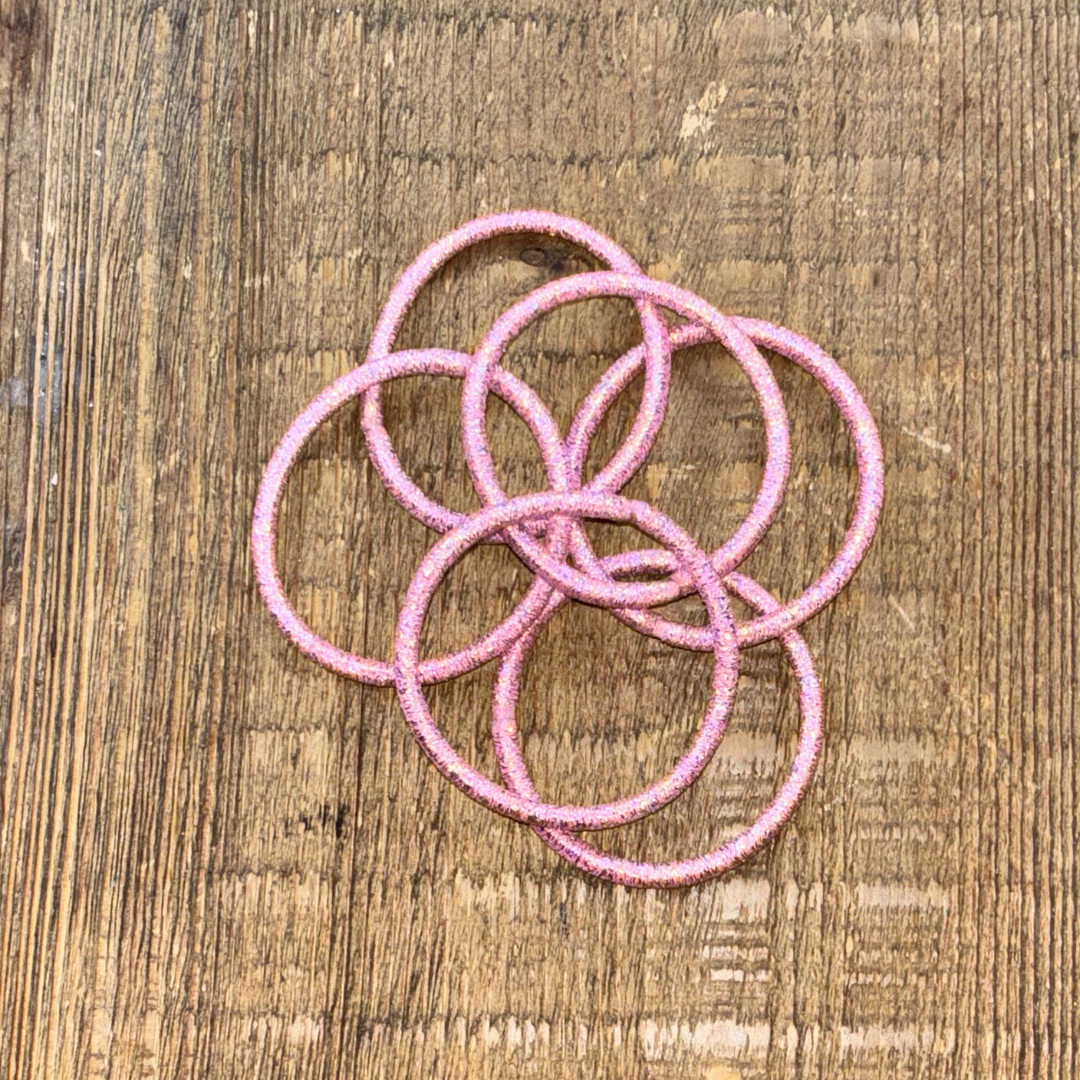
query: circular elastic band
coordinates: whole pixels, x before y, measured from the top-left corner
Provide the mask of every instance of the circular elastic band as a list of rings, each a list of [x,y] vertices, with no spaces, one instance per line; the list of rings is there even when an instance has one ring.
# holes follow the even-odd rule
[[[276,563],[276,524],[279,507],[290,472],[316,429],[346,403],[386,380],[412,375],[425,374],[462,377],[473,358],[444,350],[419,350],[395,353],[379,361],[368,362],[342,376],[322,392],[296,417],[265,468],[256,503],[251,540],[257,580],[265,603],[283,632],[307,655],[330,670],[368,684],[383,686],[393,683],[393,669],[389,662],[359,656],[341,649],[314,632],[293,608],[285,593]],[[505,651],[506,642],[525,632],[542,612],[553,590],[542,578],[536,578],[517,607],[503,623],[469,646],[450,655],[424,661],[418,674],[424,684],[445,680],[475,669]],[[553,489],[567,490],[566,456],[557,426],[543,403],[527,385],[502,368],[494,391],[523,417],[537,439]],[[551,527],[546,543],[556,559],[566,551],[566,521]]]
[[[422,252],[396,281],[380,314],[367,353],[367,363],[391,354],[400,325],[420,290],[449,259],[475,243],[503,234],[536,233],[558,236],[579,245],[617,271],[636,276],[643,272],[629,254],[608,238],[580,220],[536,210],[498,214],[471,221],[441,238]],[[646,377],[640,407],[627,439],[604,469],[611,490],[617,490],[636,471],[651,447],[665,414],[670,353],[667,325],[653,304],[646,301],[636,302],[644,337],[642,356]],[[466,514],[449,509],[425,495],[406,474],[394,450],[382,416],[379,386],[375,385],[363,395],[361,419],[371,463],[392,496],[412,515],[442,533],[464,521]]]
[[[477,491],[485,505],[495,504],[507,498],[498,480],[486,433],[486,402],[490,381],[509,342],[540,314],[564,303],[602,295],[651,300],[706,328],[735,357],[749,377],[760,400],[766,428],[766,467],[756,501],[739,531],[740,544],[731,554],[732,566],[721,569],[722,574],[745,558],[766,532],[783,499],[790,463],[790,444],[786,412],[778,386],[765,359],[734,322],[694,294],[664,282],[609,272],[596,272],[557,280],[535,290],[499,316],[476,351],[475,360],[466,374],[462,396],[462,434],[466,460]],[[642,607],[666,603],[680,596],[680,584],[672,581],[611,582],[611,599],[626,607]],[[555,561],[535,538],[521,534],[516,549],[534,571],[552,581],[557,572]],[[587,574],[604,576],[583,529],[575,525],[570,535],[576,561]],[[607,491],[610,481],[604,469],[583,488],[587,491]]]
[[[439,538],[425,557],[408,588],[399,616],[395,641],[395,683],[405,717],[425,753],[444,776],[482,805],[522,823],[555,825],[572,829],[603,829],[641,819],[676,797],[700,774],[721,739],[733,703],[737,680],[738,652],[729,603],[708,558],[682,529],[649,505],[613,495],[562,493],[524,496],[478,511],[463,525]],[[561,515],[630,523],[673,550],[679,563],[691,577],[707,611],[714,636],[715,662],[709,706],[692,746],[668,775],[638,795],[595,806],[561,806],[521,797],[477,771],[455,751],[433,720],[421,686],[419,652],[421,630],[430,600],[446,572],[464,552],[498,530],[513,524],[557,517]],[[577,584],[565,565],[555,574],[560,590],[573,594]],[[516,639],[506,635],[503,650],[510,649]]]
[[[707,854],[668,863],[643,862],[606,854],[565,829],[538,827],[534,830],[551,848],[581,870],[614,883],[636,887],[675,888],[704,881],[725,872],[763,847],[791,816],[807,790],[816,769],[823,742],[823,706],[820,684],[808,649],[798,632],[787,630],[779,638],[799,681],[801,720],[797,752],[790,773],[766,809],[751,826]],[[539,631],[539,623],[507,653],[501,664],[495,690],[493,734],[499,768],[510,790],[522,798],[540,798],[525,766],[514,716],[524,658]],[[741,574],[731,574],[724,584],[763,615],[779,610],[780,606],[759,584]],[[618,559],[604,559],[605,566],[612,575],[628,569]],[[547,619],[559,605],[549,605]]]
[[[883,500],[884,474],[881,444],[874,419],[853,381],[833,358],[812,341],[792,331],[761,320],[732,316],[732,320],[755,344],[784,356],[815,378],[837,405],[854,445],[858,475],[856,501],[843,543],[824,572],[798,597],[737,626],[741,647],[761,643],[801,624],[828,604],[850,580],[867,550],[875,532]],[[579,481],[591,439],[615,399],[640,370],[642,359],[640,347],[625,354],[587,395],[572,424],[566,440],[572,485]],[[640,632],[679,647],[701,651],[710,649],[708,628],[671,621],[657,612],[626,609],[612,611],[618,618]],[[714,567],[722,577],[739,564],[744,547],[739,538],[749,519],[712,555]],[[717,340],[705,326],[687,323],[671,330],[673,351]],[[632,553],[646,562],[636,570],[669,571],[675,569],[669,555],[655,550]],[[693,590],[677,571],[673,579],[682,597]]]

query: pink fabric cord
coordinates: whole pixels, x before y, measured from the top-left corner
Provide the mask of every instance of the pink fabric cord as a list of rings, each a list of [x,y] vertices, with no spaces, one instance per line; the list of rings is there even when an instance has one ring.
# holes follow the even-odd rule
[[[406,720],[420,745],[441,773],[482,805],[533,828],[550,847],[585,873],[628,886],[675,887],[701,882],[722,873],[765,845],[794,811],[813,777],[823,740],[822,694],[809,652],[796,628],[836,596],[853,574],[874,536],[883,497],[883,463],[876,425],[854,383],[821,348],[801,336],[759,320],[726,316],[686,289],[647,278],[626,252],[582,222],[540,211],[518,211],[468,222],[425,250],[398,280],[378,320],[365,363],[335,381],[298,415],[267,464],[256,501],[251,548],[260,592],[282,631],[309,657],[339,673],[372,685],[395,685]],[[682,648],[714,652],[710,702],[691,745],[670,772],[635,795],[591,807],[544,802],[528,774],[519,741],[515,712],[522,671],[531,645],[551,617],[569,600],[600,606],[641,632]],[[307,441],[330,415],[357,396],[363,401],[362,421],[373,466],[399,504],[442,535],[423,559],[403,598],[391,660],[353,655],[314,633],[289,603],[276,564],[276,519],[288,477]],[[739,361],[758,397],[766,432],[766,460],[761,486],[749,514],[722,547],[707,555],[682,528],[649,505],[617,495],[647,457],[665,416],[673,353],[704,341],[719,341]],[[795,761],[771,803],[747,829],[707,854],[666,863],[648,863],[606,855],[578,835],[639,820],[677,798],[699,777],[722,739],[737,693],[739,649],[778,637],[799,682],[802,719]],[[859,477],[855,507],[843,543],[824,573],[799,596],[783,605],[737,569],[765,535],[782,502],[790,467],[790,438],[783,399],[758,345],[786,357],[815,377],[837,404],[853,440]],[[558,235],[586,248],[610,269],[551,281],[513,305],[496,320],[472,355],[437,349],[392,351],[396,333],[420,289],[447,260],[477,241],[508,232]],[[540,396],[500,365],[507,346],[538,314],[596,295],[625,297],[636,303],[644,340],[614,363],[586,396],[564,439]],[[403,471],[382,421],[379,392],[384,381],[418,373],[462,378],[462,434],[467,464],[484,508],[472,515],[453,510],[427,497]],[[483,541],[507,543],[536,576],[518,607],[483,636],[455,654],[420,660],[420,636],[430,599],[454,561]],[[453,750],[429,713],[422,686],[459,675],[499,658],[491,722],[502,783],[481,774]],[[541,450],[549,490],[510,499],[500,487],[485,430],[488,394],[497,394],[526,421]],[[586,483],[582,475],[591,440],[615,398],[643,370],[645,389],[634,425],[609,462]],[[600,559],[593,551],[581,522],[592,518],[631,524],[663,546]],[[705,627],[677,623],[650,609],[692,592],[700,594],[710,620]],[[749,621],[736,624],[727,599],[732,592],[757,613]],[[659,310],[669,309],[687,321],[670,329]],[[668,575],[660,580],[633,580],[645,573]]]

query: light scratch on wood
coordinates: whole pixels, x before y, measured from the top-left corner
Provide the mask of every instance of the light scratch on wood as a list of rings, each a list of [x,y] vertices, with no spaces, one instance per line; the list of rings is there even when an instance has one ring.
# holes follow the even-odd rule
[[[896,598],[896,597],[890,594],[888,598],[889,605],[898,613],[905,624],[912,633],[916,633],[917,629],[914,622]]]

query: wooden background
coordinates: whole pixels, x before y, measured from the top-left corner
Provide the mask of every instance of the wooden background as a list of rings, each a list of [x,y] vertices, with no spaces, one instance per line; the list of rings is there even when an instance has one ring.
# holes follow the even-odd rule
[[[1078,1074],[1076,603],[1080,18],[1073,1],[664,4],[376,2],[269,0],[263,4],[0,0],[0,490],[3,518],[0,775],[0,1078],[388,1078],[1070,1078]],[[888,496],[877,542],[851,588],[805,630],[826,685],[828,741],[813,793],[776,845],[721,881],[667,895],[598,885],[561,863],[529,831],[490,815],[442,782],[410,739],[392,693],[347,683],[301,658],[273,628],[255,591],[246,535],[260,469],[295,411],[359,358],[392,280],[424,244],[476,213],[532,204],[583,217],[617,239],[655,274],[698,290],[725,310],[776,319],[819,339],[857,379],[882,427]],[[599,611],[573,607],[537,643],[521,699],[527,754],[543,792],[585,800],[627,791],[660,774],[684,747],[704,705],[708,660],[645,641]],[[334,640],[386,656],[399,597],[432,536],[383,495],[348,409],[316,439],[287,494],[282,554],[295,603]],[[646,468],[629,485],[716,545],[746,510],[762,469],[757,407],[735,365],[713,346],[677,357],[669,419]],[[601,840],[610,849],[663,858],[705,850],[760,809],[792,756],[797,723],[792,681],[778,649],[748,651],[732,731],[700,784],[661,815]],[[850,508],[854,462],[841,422],[821,390],[777,358],[793,422],[795,465],[786,509],[748,569],[779,595],[792,596],[826,563]],[[517,236],[459,258],[424,294],[401,340],[468,348],[507,301],[554,275],[593,265],[567,244]],[[639,333],[629,304],[607,300],[550,315],[517,341],[506,363],[536,385],[564,425],[595,376]],[[389,424],[412,475],[455,507],[473,506],[457,446],[456,383],[415,379],[387,392]],[[510,554],[489,547],[465,559],[438,596],[431,647],[461,641],[507,609],[529,580]],[[431,692],[435,711],[464,752],[491,768],[486,670]],[[516,492],[544,485],[533,446],[504,409],[490,420],[507,484]],[[613,449],[636,407],[632,390],[599,435],[592,467]]]

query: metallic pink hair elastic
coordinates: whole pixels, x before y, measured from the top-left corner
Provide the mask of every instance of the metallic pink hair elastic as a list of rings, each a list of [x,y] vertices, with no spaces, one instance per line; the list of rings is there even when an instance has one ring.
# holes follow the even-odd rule
[[[821,688],[807,646],[799,634],[789,630],[779,636],[799,682],[801,721],[797,752],[789,775],[769,805],[748,828],[707,854],[668,863],[642,862],[606,854],[564,829],[534,827],[538,835],[555,851],[584,872],[626,886],[669,888],[691,885],[723,873],[764,846],[793,813],[814,775],[823,741]],[[523,798],[540,799],[525,766],[518,738],[515,711],[524,659],[542,624],[536,624],[503,656],[494,692],[493,733],[499,768],[511,791]],[[724,584],[745,602],[762,613],[776,612],[780,606],[759,584],[741,574],[732,573]],[[614,577],[629,565],[641,569],[639,560],[603,559],[606,568]],[[559,604],[550,604],[544,622],[553,615]]]
[[[404,317],[420,290],[447,261],[470,246],[499,235],[519,233],[547,234],[569,240],[593,254],[614,270],[640,276],[641,268],[622,248],[584,222],[545,211],[529,210],[499,214],[470,221],[429,246],[410,264],[393,287],[379,317],[367,353],[368,363],[389,354]],[[667,375],[671,361],[667,326],[654,304],[639,300],[637,306],[645,338],[640,355],[646,374],[640,409],[628,437],[602,472],[605,489],[616,491],[632,476],[650,450],[664,417],[667,398]],[[465,516],[433,501],[406,475],[396,455],[382,419],[379,389],[376,385],[363,394],[362,424],[371,461],[391,495],[412,515],[441,533],[461,523]]]
[[[295,610],[286,595],[276,563],[276,527],[278,511],[288,477],[307,442],[322,423],[351,400],[387,380],[417,374],[462,376],[473,358],[468,355],[441,350],[421,350],[396,353],[353,369],[325,389],[297,416],[266,466],[256,502],[251,543],[258,584],[267,607],[283,632],[309,657],[331,670],[367,684],[385,686],[394,682],[391,663],[350,653],[317,635]],[[423,662],[419,674],[424,683],[438,682],[464,674],[502,654],[506,641],[524,632],[544,610],[552,589],[541,577],[536,579],[519,605],[505,621],[476,642],[451,655]],[[495,391],[526,420],[538,441],[554,488],[568,490],[565,456],[554,420],[532,390],[505,369],[500,369]],[[565,528],[553,530],[550,540],[553,555],[565,550]]]
[[[755,344],[784,356],[814,377],[836,403],[853,441],[858,472],[858,486],[855,506],[843,543],[823,574],[796,599],[777,607],[772,602],[761,609],[759,616],[738,627],[740,645],[744,647],[764,642],[800,625],[822,609],[848,582],[864,556],[876,530],[884,493],[884,472],[880,440],[873,417],[853,381],[828,354],[807,338],[762,320],[730,316],[730,320]],[[571,478],[580,479],[591,438],[612,403],[641,368],[640,346],[621,357],[585,397],[566,439]],[[615,616],[641,632],[682,648],[709,651],[707,629],[674,622],[653,611],[613,610]],[[670,600],[692,591],[665,552],[638,550],[630,555],[641,563],[626,565],[625,572],[672,571]],[[745,558],[749,551],[739,541],[740,532],[750,528],[749,519],[713,555],[713,565],[722,576]],[[675,327],[670,334],[674,351],[715,340],[705,326],[691,323]]]
[[[538,288],[499,317],[481,343],[466,374],[462,397],[462,433],[466,460],[477,492],[487,506],[507,498],[500,486],[487,441],[485,410],[489,382],[507,345],[533,318],[562,304],[600,295],[655,301],[700,326],[725,345],[747,373],[761,402],[765,422],[767,454],[765,473],[757,499],[737,533],[735,561],[717,568],[722,575],[747,556],[767,530],[782,501],[790,464],[790,446],[786,412],[775,378],[761,354],[733,321],[687,290],[639,276],[602,272],[568,277]],[[609,580],[608,602],[618,601],[627,608],[664,604],[680,596],[679,589],[668,582],[625,583]],[[534,539],[525,536],[516,550],[533,570],[551,574],[554,561]],[[575,560],[592,575],[604,576],[582,528],[574,526],[571,534]],[[585,486],[585,491],[607,491],[603,472]]]
[[[395,640],[395,683],[405,717],[422,749],[445,777],[487,808],[526,824],[558,825],[570,829],[602,829],[631,822],[651,813],[677,796],[701,773],[720,740],[733,703],[738,673],[738,647],[727,599],[708,558],[682,529],[650,505],[611,494],[578,493],[529,494],[483,509],[436,542],[421,563],[407,591],[399,615]],[[551,805],[523,797],[483,776],[460,757],[439,730],[430,713],[421,688],[419,650],[422,625],[430,599],[451,565],[468,549],[512,523],[550,519],[563,514],[632,524],[666,544],[693,582],[708,612],[715,656],[712,695],[705,719],[691,748],[668,775],[639,795],[591,807]],[[563,596],[606,606],[609,580],[589,577],[563,563],[551,566],[552,579]],[[506,637],[503,652],[512,649],[517,639]]]

